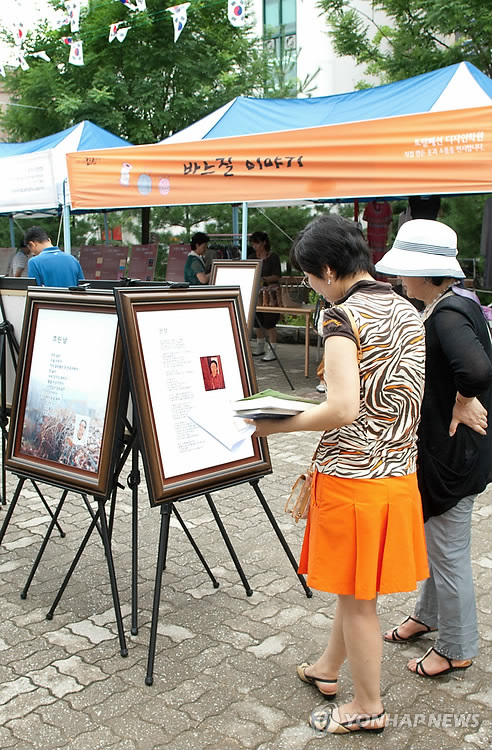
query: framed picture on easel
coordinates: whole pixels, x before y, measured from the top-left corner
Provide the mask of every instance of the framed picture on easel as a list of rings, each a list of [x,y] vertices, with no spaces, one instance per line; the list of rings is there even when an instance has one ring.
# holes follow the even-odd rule
[[[5,389],[4,397],[7,408],[10,409],[11,405],[17,365],[17,356],[22,329],[28,286],[36,286],[36,279],[23,277],[18,278],[10,277],[0,277],[0,323],[2,327],[1,334],[4,338],[4,345],[2,354],[5,359],[4,363],[5,369],[2,379],[1,387]],[[14,356],[12,356],[11,342],[13,346]]]
[[[244,422],[233,418],[231,402],[257,391],[239,289],[222,287],[198,289],[188,290],[130,288],[114,290],[131,386],[132,400],[136,410],[149,496],[151,505],[182,499],[261,477],[272,471],[266,440],[255,438]]]
[[[230,260],[218,260],[214,259],[212,263],[210,279],[210,284],[217,286],[231,286],[236,285],[240,287],[242,300],[247,324],[248,333],[251,335],[254,326],[257,301],[261,275],[261,269],[262,261],[257,259],[232,261]]]
[[[123,378],[123,354],[113,294],[99,292],[73,292],[41,288],[28,291],[7,449],[6,467],[16,473],[80,492],[106,497],[111,488]]]

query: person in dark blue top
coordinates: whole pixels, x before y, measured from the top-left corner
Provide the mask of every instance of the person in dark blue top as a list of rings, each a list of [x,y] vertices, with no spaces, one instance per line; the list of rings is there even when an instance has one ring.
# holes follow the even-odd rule
[[[77,286],[79,281],[85,278],[79,262],[75,257],[65,253],[52,244],[51,240],[43,228],[34,226],[27,230],[24,235],[24,245],[34,256],[28,260],[28,277],[35,278],[38,286],[59,287],[66,287]]]

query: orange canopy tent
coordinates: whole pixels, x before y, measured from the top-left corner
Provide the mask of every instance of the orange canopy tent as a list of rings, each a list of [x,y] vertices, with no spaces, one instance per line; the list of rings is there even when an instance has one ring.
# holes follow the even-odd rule
[[[221,119],[201,140],[182,141],[188,134],[193,138],[194,125],[160,144],[96,150],[68,154],[67,159],[72,205],[74,209],[109,208],[210,203],[289,203],[300,201],[365,199],[423,194],[456,194],[492,192],[492,81],[467,62],[390,85],[348,94],[312,100],[242,100],[259,112],[264,109],[274,131],[216,138],[215,133],[229,130]],[[265,126],[264,120],[248,116],[242,120],[236,116],[232,133],[248,132]],[[327,113],[318,126],[286,129],[285,122],[308,122],[316,107]],[[274,106],[285,112],[284,124],[270,115]],[[354,120],[341,122],[345,113]]]

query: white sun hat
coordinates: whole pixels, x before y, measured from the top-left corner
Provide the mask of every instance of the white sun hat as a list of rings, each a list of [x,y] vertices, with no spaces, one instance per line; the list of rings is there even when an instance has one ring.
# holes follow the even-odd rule
[[[418,277],[442,277],[465,278],[465,275],[457,260],[457,236],[453,229],[438,221],[423,219],[416,219],[405,222],[399,230],[392,247],[375,266],[376,270],[380,273],[397,276]]]

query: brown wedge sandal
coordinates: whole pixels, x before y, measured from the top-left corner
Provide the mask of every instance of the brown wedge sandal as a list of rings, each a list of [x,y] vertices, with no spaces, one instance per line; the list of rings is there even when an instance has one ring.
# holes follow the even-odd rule
[[[385,718],[386,713],[385,710],[376,715],[360,715],[351,720],[343,722],[339,722],[333,718],[331,710],[321,709],[315,709],[311,714],[309,722],[314,729],[320,732],[332,734],[344,734],[357,732],[361,731],[374,734],[383,732],[386,724],[380,725],[381,724],[370,725]]]
[[[315,686],[318,690],[326,699],[331,700],[336,697],[337,692],[335,688],[335,691],[330,693],[322,691],[320,687],[315,683],[331,684],[336,686],[338,681],[338,680],[320,678],[307,675],[306,676],[305,669],[312,665],[308,663],[302,663],[296,667],[297,674],[300,679],[304,682]]]

